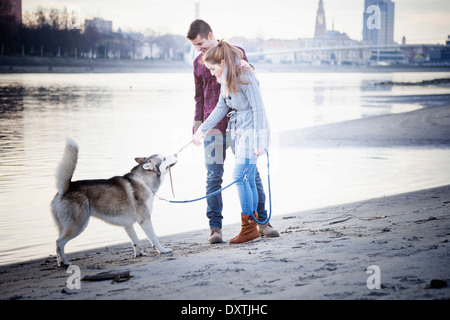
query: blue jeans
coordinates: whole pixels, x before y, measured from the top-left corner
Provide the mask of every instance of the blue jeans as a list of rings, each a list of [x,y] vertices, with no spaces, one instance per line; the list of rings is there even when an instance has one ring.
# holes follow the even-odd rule
[[[257,211],[258,205],[258,192],[255,179],[257,158],[256,157],[252,159],[244,158],[236,158],[236,164],[234,169],[233,178],[234,180],[238,180],[236,183],[237,188],[242,211],[242,213],[249,216],[253,214],[253,212]]]
[[[222,179],[224,171],[224,163],[226,156],[226,149],[231,146],[234,153],[234,142],[227,133],[222,135],[206,135],[204,141],[205,166],[207,170],[206,189],[206,194],[212,193],[222,188]],[[222,213],[223,205],[221,193],[207,198],[207,210],[206,214],[209,220],[210,228],[217,227],[222,228]],[[257,208],[258,216],[260,221],[265,221],[267,217],[267,212],[265,208],[265,199],[266,199],[262,182],[256,167],[255,174],[255,180],[258,196],[258,204]]]

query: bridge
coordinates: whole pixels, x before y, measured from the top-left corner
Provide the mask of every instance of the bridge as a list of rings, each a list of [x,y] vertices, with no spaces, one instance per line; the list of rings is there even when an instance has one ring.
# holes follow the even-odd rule
[[[406,59],[405,53],[412,53],[418,49],[427,48],[427,51],[440,50],[446,48],[446,46],[435,44],[412,44],[398,45],[400,44],[384,45],[356,44],[351,44],[347,45],[340,45],[332,46],[328,45],[320,46],[308,46],[300,48],[276,49],[253,52],[246,53],[248,58],[257,58],[261,59],[284,55],[286,56],[291,55],[302,54],[310,55],[307,60],[321,60],[320,58],[316,59],[311,55],[316,54],[323,57],[323,60],[329,60],[330,55],[335,54],[335,60],[348,61],[354,61],[358,60],[367,62],[371,60],[386,60],[397,61]],[[297,59],[296,55],[294,59]]]
[[[313,47],[301,48],[291,49],[287,49],[267,51],[254,52],[246,53],[247,57],[258,57],[272,55],[283,54],[313,52],[328,52],[338,51],[361,50],[366,50],[375,51],[379,50],[400,49],[402,45],[398,45],[382,46],[360,45],[346,46],[335,46]]]

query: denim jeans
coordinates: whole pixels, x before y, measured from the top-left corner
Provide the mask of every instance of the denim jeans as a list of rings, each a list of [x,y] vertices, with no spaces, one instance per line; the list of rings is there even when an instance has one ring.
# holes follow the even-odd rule
[[[234,180],[238,180],[236,183],[237,189],[242,211],[242,213],[249,216],[253,214],[253,212],[257,211],[258,203],[258,192],[255,180],[257,157],[251,159],[245,158],[237,158],[234,170],[233,177]]]
[[[207,170],[206,189],[206,194],[212,193],[222,188],[222,179],[224,171],[224,163],[226,156],[226,151],[228,147],[231,147],[234,154],[234,143],[229,134],[224,134],[222,135],[206,135],[204,141],[205,166]],[[210,228],[217,227],[222,228],[222,212],[223,206],[221,193],[207,198],[207,210],[206,214],[209,220]],[[267,212],[265,208],[265,199],[266,199],[262,182],[256,167],[255,174],[255,180],[258,196],[258,204],[257,209],[259,220],[262,221],[266,220],[267,216]]]

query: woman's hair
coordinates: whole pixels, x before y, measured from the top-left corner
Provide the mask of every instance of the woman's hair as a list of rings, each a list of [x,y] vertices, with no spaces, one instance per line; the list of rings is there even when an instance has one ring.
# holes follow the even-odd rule
[[[227,67],[226,82],[226,88],[229,93],[237,93],[237,84],[248,84],[248,82],[242,80],[242,75],[246,72],[252,70],[248,64],[242,65],[241,61],[243,58],[243,54],[241,50],[226,42],[222,40],[217,45],[211,48],[203,55],[203,62],[207,62],[211,64],[216,64],[221,65],[222,59]]]
[[[204,39],[207,39],[208,35],[212,30],[209,24],[203,20],[199,19],[195,19],[191,24],[188,31],[187,35],[187,39],[192,40],[196,39],[198,35],[199,36]]]

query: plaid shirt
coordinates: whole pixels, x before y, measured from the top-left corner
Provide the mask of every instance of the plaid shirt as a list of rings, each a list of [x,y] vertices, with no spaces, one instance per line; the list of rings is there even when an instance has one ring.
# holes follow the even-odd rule
[[[193,68],[195,87],[195,108],[193,134],[205,119],[206,120],[216,106],[220,93],[220,83],[218,83],[215,76],[211,75],[211,73],[201,61],[203,54],[202,52],[198,57],[194,59]],[[211,133],[212,134],[226,133],[226,129],[228,124],[228,117],[224,117],[216,126]],[[248,62],[245,52],[242,48],[238,47],[243,53],[243,59]]]

